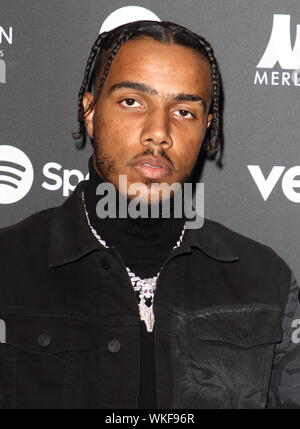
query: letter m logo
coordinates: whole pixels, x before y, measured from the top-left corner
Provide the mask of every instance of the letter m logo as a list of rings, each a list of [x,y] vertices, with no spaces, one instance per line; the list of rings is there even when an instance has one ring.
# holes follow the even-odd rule
[[[266,49],[262,57],[257,66],[259,68],[273,68],[277,62],[278,62],[282,69],[300,69],[300,24],[297,25],[296,37],[293,49],[291,43],[290,19],[290,15],[273,14],[273,25],[271,35]]]

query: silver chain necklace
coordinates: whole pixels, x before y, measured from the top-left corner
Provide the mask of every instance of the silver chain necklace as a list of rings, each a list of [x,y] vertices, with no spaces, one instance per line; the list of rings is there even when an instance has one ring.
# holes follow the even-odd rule
[[[156,289],[156,285],[160,272],[160,270],[155,277],[147,278],[142,279],[133,272],[127,267],[126,268],[127,272],[134,290],[137,293],[140,318],[145,323],[147,332],[152,332],[154,324],[154,315],[153,308],[154,294]],[[88,224],[94,237],[106,248],[110,248],[102,238],[101,238],[97,232],[93,227],[90,222],[85,203],[84,197],[84,193],[82,191],[82,197],[84,209]],[[180,247],[185,231],[185,225],[184,225],[179,239],[173,247],[172,250]]]

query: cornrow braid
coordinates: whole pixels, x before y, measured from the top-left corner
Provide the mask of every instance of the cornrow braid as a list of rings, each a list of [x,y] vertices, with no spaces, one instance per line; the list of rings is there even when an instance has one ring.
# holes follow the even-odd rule
[[[88,58],[84,73],[84,77],[78,94],[78,116],[79,130],[73,133],[73,138],[78,141],[82,136],[84,132],[84,125],[83,120],[85,113],[83,105],[83,98],[89,84],[92,66],[93,66],[95,59],[101,47],[102,41],[107,37],[107,32],[103,32],[105,33],[100,34],[94,43],[91,49],[90,54]]]
[[[213,89],[212,94],[211,111],[213,115],[213,119],[209,131],[210,137],[203,145],[205,149],[213,154],[218,151],[220,143],[221,135],[221,126],[220,97],[221,79],[218,64],[214,54],[214,50],[210,44],[206,39],[201,36],[182,26],[175,24],[175,26],[180,28],[182,32],[189,35],[191,39],[196,40],[198,44],[201,48],[200,49],[194,46],[192,47],[195,49],[203,56],[205,56],[207,60],[210,65],[211,70],[212,82]],[[174,26],[174,23],[169,22],[168,24]],[[177,39],[175,43],[180,43]],[[185,41],[184,45],[188,47]]]
[[[106,63],[105,68],[101,77],[98,87],[94,96],[93,100],[88,109],[88,111],[93,108],[101,91],[108,74],[111,65],[114,58],[123,44],[132,37],[133,33],[125,30],[118,38],[115,43],[115,46],[113,47],[109,56]],[[84,114],[88,113],[86,111]]]
[[[78,119],[79,127],[78,132],[73,133],[73,139],[78,140],[86,136],[84,124],[84,119],[87,113],[92,110],[100,94],[106,79],[113,60],[121,47],[127,40],[141,36],[150,37],[162,43],[174,43],[195,50],[207,60],[211,68],[212,84],[212,98],[210,110],[213,115],[212,123],[208,131],[209,138],[205,141],[203,145],[206,150],[212,153],[218,152],[221,136],[221,120],[220,91],[221,85],[219,67],[212,47],[204,38],[182,26],[168,21],[137,21],[131,23],[125,24],[110,31],[100,34],[96,40],[92,48],[85,68],[83,81],[78,94]],[[104,69],[101,75],[93,99],[89,106],[84,111],[83,100],[84,94],[93,83],[99,71],[104,65]],[[84,146],[84,140],[76,146],[80,148]]]
[[[211,67],[212,73],[212,83],[213,87],[212,104],[212,109],[213,117],[210,134],[210,139],[208,143],[205,143],[206,149],[213,153],[217,152],[221,133],[220,102],[220,75],[218,65],[216,59],[214,55],[214,51],[210,44],[203,37],[196,35],[199,41],[205,49]]]

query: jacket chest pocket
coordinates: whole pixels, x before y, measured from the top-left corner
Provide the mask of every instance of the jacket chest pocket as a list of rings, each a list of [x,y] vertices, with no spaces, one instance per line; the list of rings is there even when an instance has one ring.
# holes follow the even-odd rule
[[[81,322],[67,318],[45,317],[2,317],[6,323],[6,344],[0,344],[0,358],[1,370],[0,377],[4,407],[9,408],[77,408],[80,394],[81,377],[87,354],[92,347],[92,328]]]
[[[224,308],[195,314],[189,314],[181,312],[176,313],[176,332],[175,351],[176,373],[177,374],[175,403],[181,408],[261,408],[265,406],[275,346],[282,338],[282,331],[280,309],[270,306],[264,307],[258,306]]]

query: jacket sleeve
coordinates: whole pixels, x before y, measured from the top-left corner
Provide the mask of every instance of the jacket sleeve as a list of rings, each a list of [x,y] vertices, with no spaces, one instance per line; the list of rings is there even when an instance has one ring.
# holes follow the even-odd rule
[[[2,384],[2,375],[0,372],[0,410],[5,408],[5,402],[3,389]]]
[[[3,386],[3,373],[2,356],[2,351],[1,349],[2,345],[0,341],[0,410],[4,409],[5,407],[5,402]]]
[[[300,314],[299,291],[299,287],[292,271],[290,276],[290,286],[283,319],[283,337],[281,342],[276,346],[275,355],[272,368],[268,399],[267,408],[277,409],[300,408]]]

